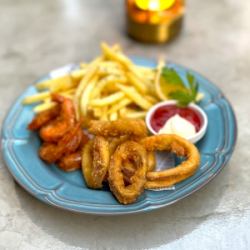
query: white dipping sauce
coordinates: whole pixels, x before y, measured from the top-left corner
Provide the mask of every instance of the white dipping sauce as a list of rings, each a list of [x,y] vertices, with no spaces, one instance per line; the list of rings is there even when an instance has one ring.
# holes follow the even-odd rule
[[[181,115],[176,114],[169,119],[167,121],[164,125],[159,131],[158,133],[161,134],[174,134],[178,135],[187,139],[195,135],[196,134],[195,127],[194,125],[185,119],[180,116]]]

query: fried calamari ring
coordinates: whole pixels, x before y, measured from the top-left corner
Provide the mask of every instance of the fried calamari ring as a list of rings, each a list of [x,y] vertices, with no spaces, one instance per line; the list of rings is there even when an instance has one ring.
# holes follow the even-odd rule
[[[104,138],[100,136],[96,136],[93,141],[93,167],[92,176],[97,186],[98,187],[102,187],[102,184],[103,180],[105,177],[108,170],[110,158],[109,148],[109,144],[108,141]]]
[[[118,146],[123,143],[129,139],[129,137],[125,135],[126,136],[121,136],[116,138],[112,137],[109,138],[109,143],[110,155],[112,155],[115,151]]]
[[[110,189],[119,202],[123,204],[128,204],[134,202],[137,198],[143,191],[146,180],[147,164],[147,155],[146,151],[143,146],[136,142],[132,141],[128,141],[118,146],[111,159],[109,169],[109,177],[108,177]],[[127,160],[133,162],[136,170],[134,174],[131,178],[131,185],[125,186],[122,170],[123,163]]]
[[[114,137],[118,136],[127,135],[137,137],[145,137],[147,134],[147,129],[144,121],[142,120],[133,120],[119,119],[121,120],[111,121],[102,121],[92,120],[89,125],[89,132],[95,135],[98,135],[106,137]]]
[[[150,151],[160,150],[160,151],[164,150],[175,153],[177,156],[181,156],[186,158],[186,160],[176,167],[169,169],[157,172],[158,171],[152,171],[147,173],[147,181],[145,185],[145,188],[151,189],[168,187],[172,185],[185,179],[194,174],[198,167],[200,163],[200,157],[199,152],[195,145],[191,143],[185,139],[176,135],[166,135],[165,134],[161,135],[151,136],[141,140],[142,145],[144,145],[147,150]]]
[[[149,151],[148,153],[147,151],[147,158],[148,164],[147,162],[148,167],[148,171],[153,171],[155,168],[156,164],[156,160],[155,153],[153,151]]]
[[[81,163],[82,169],[82,173],[84,177],[86,183],[89,188],[90,186],[90,188],[95,186],[92,176],[92,168],[93,156],[92,154],[93,140],[89,140],[89,141],[85,146],[83,150],[82,157],[82,165]]]
[[[124,176],[124,179],[127,185],[131,183],[130,178],[132,177],[136,170],[134,167],[133,163],[132,163],[129,161],[125,161],[122,167],[122,172]],[[126,141],[129,140],[129,136],[122,136],[118,138],[112,138],[114,137],[109,138],[109,142],[110,154],[111,155],[115,152],[116,148],[121,144]],[[147,152],[148,171],[152,171],[155,169],[156,161],[154,152]]]
[[[147,181],[145,185],[145,189],[158,189],[170,187],[177,183],[182,181],[188,178],[194,174],[194,172],[190,172],[189,174],[183,175],[176,175],[167,177],[161,180],[157,180]]]
[[[96,136],[93,140],[89,141],[83,150],[82,163],[82,171],[86,182],[88,187],[93,188],[101,188],[108,169],[110,157],[109,149],[109,145],[108,141],[104,138],[100,136]]]
[[[125,163],[124,161],[122,168],[123,178],[125,182],[125,186],[130,185],[132,183],[131,178],[135,173],[136,170],[134,166],[130,161],[126,161]]]
[[[131,184],[131,178],[134,174],[136,170],[136,169],[132,162],[128,161],[125,161],[122,167],[122,172],[124,176],[124,181],[125,179],[126,184]],[[147,152],[147,172],[152,171],[154,170],[156,165],[156,161],[154,152]]]

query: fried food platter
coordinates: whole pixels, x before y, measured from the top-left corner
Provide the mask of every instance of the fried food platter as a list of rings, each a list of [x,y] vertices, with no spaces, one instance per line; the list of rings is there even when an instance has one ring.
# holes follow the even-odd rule
[[[4,122],[2,132],[2,144],[3,156],[8,168],[15,179],[23,188],[40,200],[48,204],[68,210],[83,213],[107,215],[125,214],[150,211],[162,207],[169,205],[191,194],[201,188],[216,176],[223,168],[230,158],[236,142],[237,132],[237,126],[235,116],[232,108],[230,104],[219,89],[211,82],[197,73],[182,66],[172,63],[168,63],[169,67],[175,69],[181,76],[186,74],[187,71],[192,73],[195,78],[199,81],[200,91],[205,95],[198,105],[206,112],[209,121],[207,131],[203,139],[196,144],[200,154],[200,164],[198,169],[192,176],[177,183],[166,190],[145,190],[138,198],[135,202],[125,205],[118,202],[110,191],[108,185],[104,184],[102,188],[97,190],[88,188],[82,175],[81,171],[65,172],[60,169],[54,164],[49,165],[39,158],[38,152],[41,142],[37,133],[27,130],[27,125],[32,119],[34,115],[34,105],[22,105],[23,99],[38,92],[35,87],[31,86],[18,98],[9,111]],[[41,82],[58,76],[58,74],[67,73],[74,71],[79,68],[79,65],[72,64],[50,72],[37,82]],[[155,68],[158,64],[150,59],[132,57],[132,60],[136,65],[151,68]],[[161,161],[162,153],[157,156],[157,162]]]

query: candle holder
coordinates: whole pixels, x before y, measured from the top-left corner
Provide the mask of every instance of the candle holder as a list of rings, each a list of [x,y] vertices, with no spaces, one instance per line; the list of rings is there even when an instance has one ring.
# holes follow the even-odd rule
[[[179,34],[182,26],[185,8],[184,0],[126,0],[127,18],[127,30],[129,35],[133,38],[140,41],[150,43],[163,43],[169,41],[175,37]]]

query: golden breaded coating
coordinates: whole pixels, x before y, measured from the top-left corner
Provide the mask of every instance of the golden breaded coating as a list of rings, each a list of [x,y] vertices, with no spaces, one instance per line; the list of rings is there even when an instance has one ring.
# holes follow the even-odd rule
[[[145,137],[147,134],[147,129],[144,121],[142,120],[131,120],[119,119],[121,120],[111,121],[102,121],[92,120],[89,125],[89,132],[95,135],[98,135],[106,137],[113,137],[117,136],[126,135],[138,137]]]

